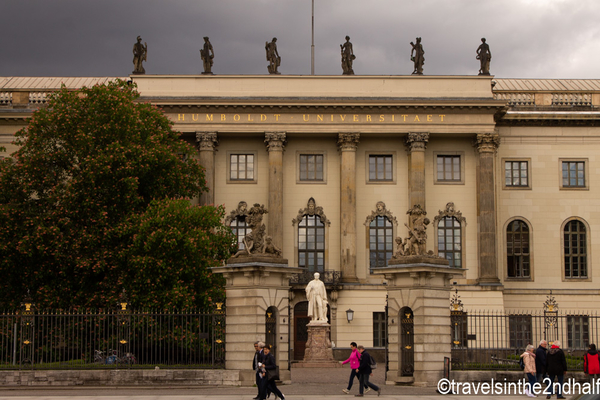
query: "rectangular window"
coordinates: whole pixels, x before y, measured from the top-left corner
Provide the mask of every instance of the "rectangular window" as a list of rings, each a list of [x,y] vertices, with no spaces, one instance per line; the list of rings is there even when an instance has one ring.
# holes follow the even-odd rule
[[[373,312],[373,347],[386,347],[386,329],[387,325],[386,323],[385,312]]]
[[[588,316],[567,316],[568,344],[569,349],[587,349],[589,341],[589,325]]]
[[[230,180],[235,181],[253,181],[255,168],[254,161],[254,154],[230,154]]]
[[[389,182],[393,181],[393,173],[392,169],[393,155],[369,155],[369,181],[378,182],[376,181]]]
[[[531,315],[509,315],[509,329],[510,347],[515,348],[524,349],[527,345],[533,343],[532,338],[532,319]]]
[[[461,161],[459,155],[437,155],[437,182],[461,182]]]
[[[529,187],[528,170],[528,161],[505,161],[505,186],[510,187]]]
[[[322,154],[299,154],[299,164],[300,169],[299,178],[300,181],[323,181],[323,171],[324,166],[323,164],[324,158]]]
[[[562,161],[562,186],[565,188],[586,188],[585,179],[585,161]]]

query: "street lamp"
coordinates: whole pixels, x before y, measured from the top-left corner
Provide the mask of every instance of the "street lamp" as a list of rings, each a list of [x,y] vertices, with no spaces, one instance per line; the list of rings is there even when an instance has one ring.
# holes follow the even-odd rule
[[[349,324],[353,319],[354,313],[354,311],[352,309],[348,309],[347,311],[346,309],[347,320]]]

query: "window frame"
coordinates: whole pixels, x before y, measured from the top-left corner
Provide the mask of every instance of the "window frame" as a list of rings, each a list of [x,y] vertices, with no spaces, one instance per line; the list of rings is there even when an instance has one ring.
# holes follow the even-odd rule
[[[533,338],[533,320],[532,315],[526,314],[512,314],[508,316],[508,334],[510,347],[522,349],[532,342]],[[528,337],[523,337],[522,333],[519,338],[518,335],[524,331]],[[524,327],[527,329],[522,329]]]
[[[567,347],[570,349],[574,349],[587,350],[590,342],[590,323],[588,315],[567,315],[566,325],[567,335]],[[579,326],[580,333],[578,338],[573,338],[574,333],[576,326]]]
[[[297,266],[311,272],[317,272],[322,273],[325,271],[326,257],[326,223],[322,222],[318,215],[313,215],[305,214],[298,223],[296,228],[297,234],[297,257],[298,259]],[[302,236],[300,233],[300,229],[306,229],[306,234],[303,236],[308,239],[310,231],[314,231],[315,235],[315,242],[314,240],[315,248],[313,249],[301,249],[300,242]],[[318,262],[315,266],[316,269],[311,271],[307,263],[308,259],[308,254],[312,254],[315,253],[315,260],[318,260],[318,254],[322,254],[323,263],[322,268],[319,268]],[[318,250],[318,232],[319,228],[322,228],[322,240],[323,248]],[[306,261],[304,265],[300,265],[301,253],[305,255],[304,260]],[[315,225],[308,224],[308,219],[314,219]],[[307,221],[307,225],[301,225],[305,220]],[[309,243],[307,239],[307,244]]]
[[[227,151],[226,157],[227,171],[226,182],[229,184],[256,184],[258,181],[258,155],[256,151],[239,150],[241,151]],[[253,155],[253,170],[254,174],[252,179],[232,179],[231,176],[232,165],[231,158],[235,155]]]
[[[434,151],[432,163],[433,179],[435,185],[465,185],[465,153],[462,151]],[[460,179],[458,180],[452,180],[438,179],[438,157],[459,157]]]
[[[392,185],[396,184],[397,174],[396,172],[397,164],[396,152],[376,151],[370,151],[365,153],[366,184],[388,185]],[[370,161],[371,157],[391,157],[391,175],[392,175],[390,179],[384,179],[380,180],[376,179],[371,179],[370,176],[371,169],[370,168]]]
[[[559,158],[558,168],[559,170],[559,186],[560,190],[582,190],[586,191],[589,190],[589,181],[590,177],[589,172],[589,158]],[[569,185],[565,186],[563,180],[563,167],[565,163],[583,163],[584,180],[584,184],[581,186],[571,186]]]
[[[502,158],[501,162],[502,168],[502,172],[503,180],[502,186],[504,190],[532,190],[531,162],[531,158]],[[506,163],[513,163],[515,162],[523,162],[527,163],[527,185],[506,185]]]
[[[243,250],[245,246],[242,240],[253,230],[247,225],[245,216],[237,216],[229,222],[229,226],[232,230],[233,234],[237,237],[238,243],[237,251]],[[243,220],[244,225],[240,227],[239,222]],[[240,230],[243,230],[244,234],[240,236]],[[235,226],[233,225],[235,222]]]
[[[377,256],[379,253],[383,253],[385,260],[384,268],[394,252],[394,227],[395,229],[394,223],[391,219],[384,215],[379,215],[374,217],[367,227],[368,229],[368,236],[367,238],[369,274],[373,274],[373,269],[376,268],[382,268],[376,265],[375,267],[371,263],[372,258],[371,254],[375,252],[377,261],[380,257]],[[372,229],[375,229],[376,246],[375,250],[371,250],[371,233]],[[379,239],[379,232],[383,231],[383,239],[384,249],[382,250],[378,249]],[[377,221],[382,217],[385,221],[383,226],[378,226]],[[389,238],[389,249],[387,248],[388,240],[387,229],[391,231]],[[387,253],[390,253],[390,258],[387,258]],[[375,224],[374,227],[370,225]]]
[[[387,329],[386,312],[372,312],[373,320],[373,347],[385,348],[387,339]]]
[[[312,151],[309,150],[305,151],[296,151],[296,184],[317,184],[319,185],[327,183],[327,151]],[[305,155],[311,155],[322,156],[323,160],[323,167],[322,165],[323,173],[323,180],[301,180],[301,157]]]
[[[513,280],[529,281],[533,280],[533,275],[532,260],[533,256],[532,247],[532,231],[531,224],[525,219],[520,217],[516,217],[509,220],[506,224],[504,230],[504,260],[506,267],[506,279]],[[510,276],[509,271],[509,259],[508,261],[509,253],[509,243],[508,239],[509,227],[516,222],[520,222],[527,227],[528,233],[528,249],[529,251],[527,255],[529,259],[529,276]],[[522,244],[522,238],[521,241]],[[513,253],[514,256],[514,250]]]
[[[571,217],[564,221],[561,227],[560,235],[561,241],[561,261],[562,271],[561,273],[563,281],[577,282],[581,281],[582,282],[591,281],[592,277],[592,269],[591,262],[592,258],[591,235],[589,224],[584,220],[578,217]],[[586,249],[585,258],[586,256],[586,277],[578,277],[566,276],[565,253],[565,245],[564,241],[565,237],[565,230],[568,223],[575,221],[580,223],[584,226],[586,235],[585,241]]]
[[[435,231],[436,235],[436,251],[439,257],[442,250],[439,249],[440,227],[439,228],[440,223],[444,222],[449,219],[456,222],[458,225],[460,233],[458,236],[460,239],[460,251],[453,250],[449,251],[443,250],[444,255],[448,254],[446,253],[456,254],[458,251],[460,255],[459,259],[461,264],[459,267],[451,266],[453,268],[464,268],[463,265],[463,227],[460,220],[454,216],[442,216],[437,222]],[[451,229],[453,233],[453,239],[457,236],[454,235],[456,228],[453,226]],[[449,229],[447,229],[444,223],[443,232],[447,232]],[[455,241],[453,240],[452,243],[454,248]],[[457,260],[454,256],[451,260]],[[443,238],[446,239],[446,235],[445,234]],[[442,258],[447,259],[445,256]],[[447,242],[444,240],[444,244]]]

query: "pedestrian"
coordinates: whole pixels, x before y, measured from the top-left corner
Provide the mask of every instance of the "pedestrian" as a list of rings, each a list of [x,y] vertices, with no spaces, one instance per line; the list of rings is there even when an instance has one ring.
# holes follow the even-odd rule
[[[534,352],[534,345],[528,344],[525,352],[521,356],[525,365],[524,370],[528,379],[529,383],[529,387],[525,386],[525,394],[529,397],[538,397],[533,393],[533,389],[536,382],[536,356]]]
[[[253,370],[255,370],[255,375],[256,384],[258,391],[257,396],[253,400],[260,400],[260,383],[259,368],[263,361],[263,353],[264,343],[259,341],[254,343],[255,354],[253,360]]]
[[[374,364],[374,361],[370,355],[361,344],[357,348],[361,356],[360,360],[359,367],[356,371],[359,375],[359,394],[355,395],[355,397],[362,397],[364,396],[363,392],[365,387],[370,388],[376,391],[379,397],[381,393],[381,389],[377,386],[369,381],[369,377],[372,376],[372,370],[371,365]]]
[[[547,352],[547,341],[543,339],[539,342],[539,346],[536,350],[536,356],[535,360],[536,364],[536,381],[540,383],[544,383],[544,380],[547,376],[546,370]]]
[[[587,352],[584,356],[584,372],[589,375],[589,381],[593,388],[595,388],[595,383],[599,376],[600,372],[600,358],[596,349],[596,344],[590,344]]]
[[[276,371],[278,371],[275,359],[271,351],[271,345],[267,344],[264,348],[264,366],[267,373],[267,387],[268,393],[273,393],[276,395],[275,400],[280,399],[285,400],[285,397],[277,387],[275,382],[279,377]]]
[[[360,354],[357,348],[356,342],[350,342],[351,353],[348,359],[344,361],[340,361],[340,364],[343,365],[350,362],[351,371],[348,385],[346,389],[341,390],[348,395],[352,387],[355,376],[358,380],[359,378],[357,372],[356,372],[360,365]]]
[[[558,383],[558,392],[557,399],[566,399],[562,394],[562,388],[564,381],[564,374],[567,370],[566,358],[562,349],[560,349],[561,344],[559,340],[555,340],[552,344],[547,356],[546,370],[549,376],[549,380],[551,387],[550,394],[545,397],[549,400],[554,393],[554,387],[553,383],[556,376]]]

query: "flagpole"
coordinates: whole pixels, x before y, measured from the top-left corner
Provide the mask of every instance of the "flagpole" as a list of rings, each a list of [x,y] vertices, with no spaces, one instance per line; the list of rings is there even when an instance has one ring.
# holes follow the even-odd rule
[[[314,52],[314,0],[312,0],[312,33],[311,52],[311,75],[315,75],[314,62],[315,55]]]

